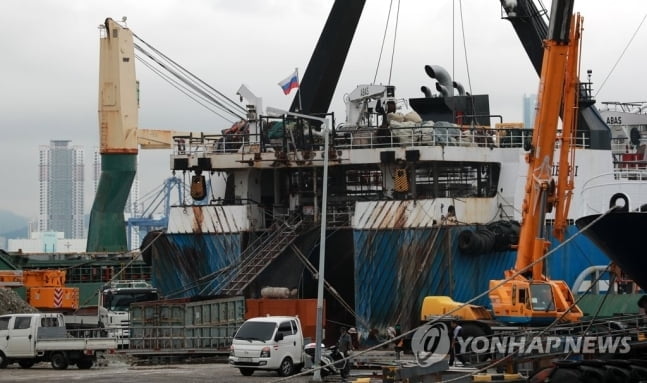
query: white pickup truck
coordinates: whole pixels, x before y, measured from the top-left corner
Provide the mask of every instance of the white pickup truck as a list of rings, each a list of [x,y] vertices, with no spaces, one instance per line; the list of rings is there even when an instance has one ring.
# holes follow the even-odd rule
[[[0,316],[0,368],[5,368],[8,364],[16,362],[23,368],[29,368],[36,363],[49,361],[54,369],[63,370],[73,363],[80,369],[89,369],[103,353],[114,351],[117,347],[117,340],[113,338],[80,338],[70,336],[66,330],[63,315],[56,313],[37,313],[35,314],[13,314]]]

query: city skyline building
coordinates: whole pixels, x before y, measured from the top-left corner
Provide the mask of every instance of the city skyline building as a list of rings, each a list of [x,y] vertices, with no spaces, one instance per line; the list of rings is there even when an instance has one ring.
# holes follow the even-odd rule
[[[38,225],[38,232],[63,232],[66,239],[81,239],[85,237],[84,222],[84,152],[83,147],[78,145],[72,146],[70,140],[51,140],[49,145],[41,145],[39,149],[40,155],[39,161],[40,203]]]
[[[528,95],[524,94],[523,99],[523,116],[524,128],[533,129],[535,120],[537,105],[537,94],[532,94]]]

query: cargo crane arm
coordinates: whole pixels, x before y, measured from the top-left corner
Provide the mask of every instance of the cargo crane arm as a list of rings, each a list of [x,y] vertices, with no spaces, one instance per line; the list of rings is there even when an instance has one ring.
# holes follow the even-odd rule
[[[506,19],[511,23],[535,69],[538,75],[541,75],[544,50],[543,42],[548,34],[548,25],[547,12],[539,0],[500,0]],[[589,139],[588,143],[591,149],[607,150],[611,149],[611,136],[610,129],[594,106],[595,101],[589,92],[580,96],[579,104],[580,104],[577,129],[579,135],[586,135]]]
[[[516,262],[514,268],[505,272],[506,281],[490,281],[492,306],[496,317],[510,323],[542,324],[551,322],[557,318],[562,318],[567,321],[577,321],[583,314],[575,304],[573,296],[565,281],[552,281],[545,275],[543,258],[551,244],[546,238],[545,214],[556,205],[557,209],[555,231],[558,238],[563,239],[563,235],[573,182],[570,162],[573,158],[572,132],[576,123],[578,84],[579,43],[583,19],[578,15],[572,15],[573,0],[554,0],[551,12],[551,21],[547,38],[544,42],[544,50],[539,89],[537,113],[530,150],[526,157],[528,169],[522,212],[522,221]],[[553,177],[553,159],[557,143],[560,143],[560,163],[557,182]],[[564,127],[562,134],[558,134],[557,127],[561,109],[564,111]]]

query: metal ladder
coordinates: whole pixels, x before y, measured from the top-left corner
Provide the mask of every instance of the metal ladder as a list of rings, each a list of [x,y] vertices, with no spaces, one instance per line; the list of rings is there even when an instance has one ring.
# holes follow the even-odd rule
[[[260,237],[249,246],[241,255],[241,262],[227,273],[219,284],[212,290],[211,294],[236,295],[242,294],[243,290],[282,253],[295,241],[298,236],[302,221],[293,222],[281,222],[276,224],[271,227],[271,232]]]

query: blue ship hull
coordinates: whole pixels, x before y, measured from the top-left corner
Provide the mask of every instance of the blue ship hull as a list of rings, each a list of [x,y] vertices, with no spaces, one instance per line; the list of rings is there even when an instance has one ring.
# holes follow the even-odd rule
[[[503,271],[513,267],[517,251],[494,252],[480,255],[464,255],[458,248],[457,235],[465,226],[436,228],[383,231],[354,231],[355,260],[355,305],[358,316],[357,324],[368,323],[373,327],[384,328],[399,323],[406,329],[419,323],[421,303],[426,295],[446,295],[462,303],[479,296],[473,303],[489,307],[490,303],[486,293],[490,280],[503,278]],[[609,259],[588,238],[578,235],[548,257],[547,262],[547,273],[552,279],[565,281],[571,286],[583,270],[590,266],[609,264]],[[567,239],[578,232],[572,225],[567,231]],[[556,239],[551,239],[555,248],[559,243]]]
[[[327,319],[359,326],[364,329],[376,328],[383,329],[398,323],[406,329],[418,323],[421,303],[424,297],[430,295],[447,295],[458,301],[467,301],[482,294],[473,304],[489,306],[489,299],[485,292],[491,279],[502,279],[503,271],[512,267],[515,261],[516,251],[495,252],[479,255],[464,255],[458,248],[458,235],[467,226],[446,226],[423,229],[374,230],[358,230],[344,229],[330,232],[327,244],[326,280],[331,283],[347,304],[354,308],[357,318],[347,312],[334,296],[326,293]],[[230,234],[166,234],[154,244],[152,282],[165,296],[180,297],[208,296],[221,279],[217,271],[238,262],[250,233]],[[564,280],[571,286],[582,271],[591,265],[608,265],[609,259],[586,236],[578,235],[547,258],[547,273],[553,279]],[[246,295],[255,298],[263,286],[283,286],[299,289],[301,298],[316,297],[316,280],[303,267],[302,263],[292,254],[286,254],[275,261],[258,279]],[[314,266],[318,261],[318,246],[310,244],[301,250]],[[578,230],[573,225],[567,229],[567,239],[575,234]],[[554,247],[559,243],[552,239]]]

